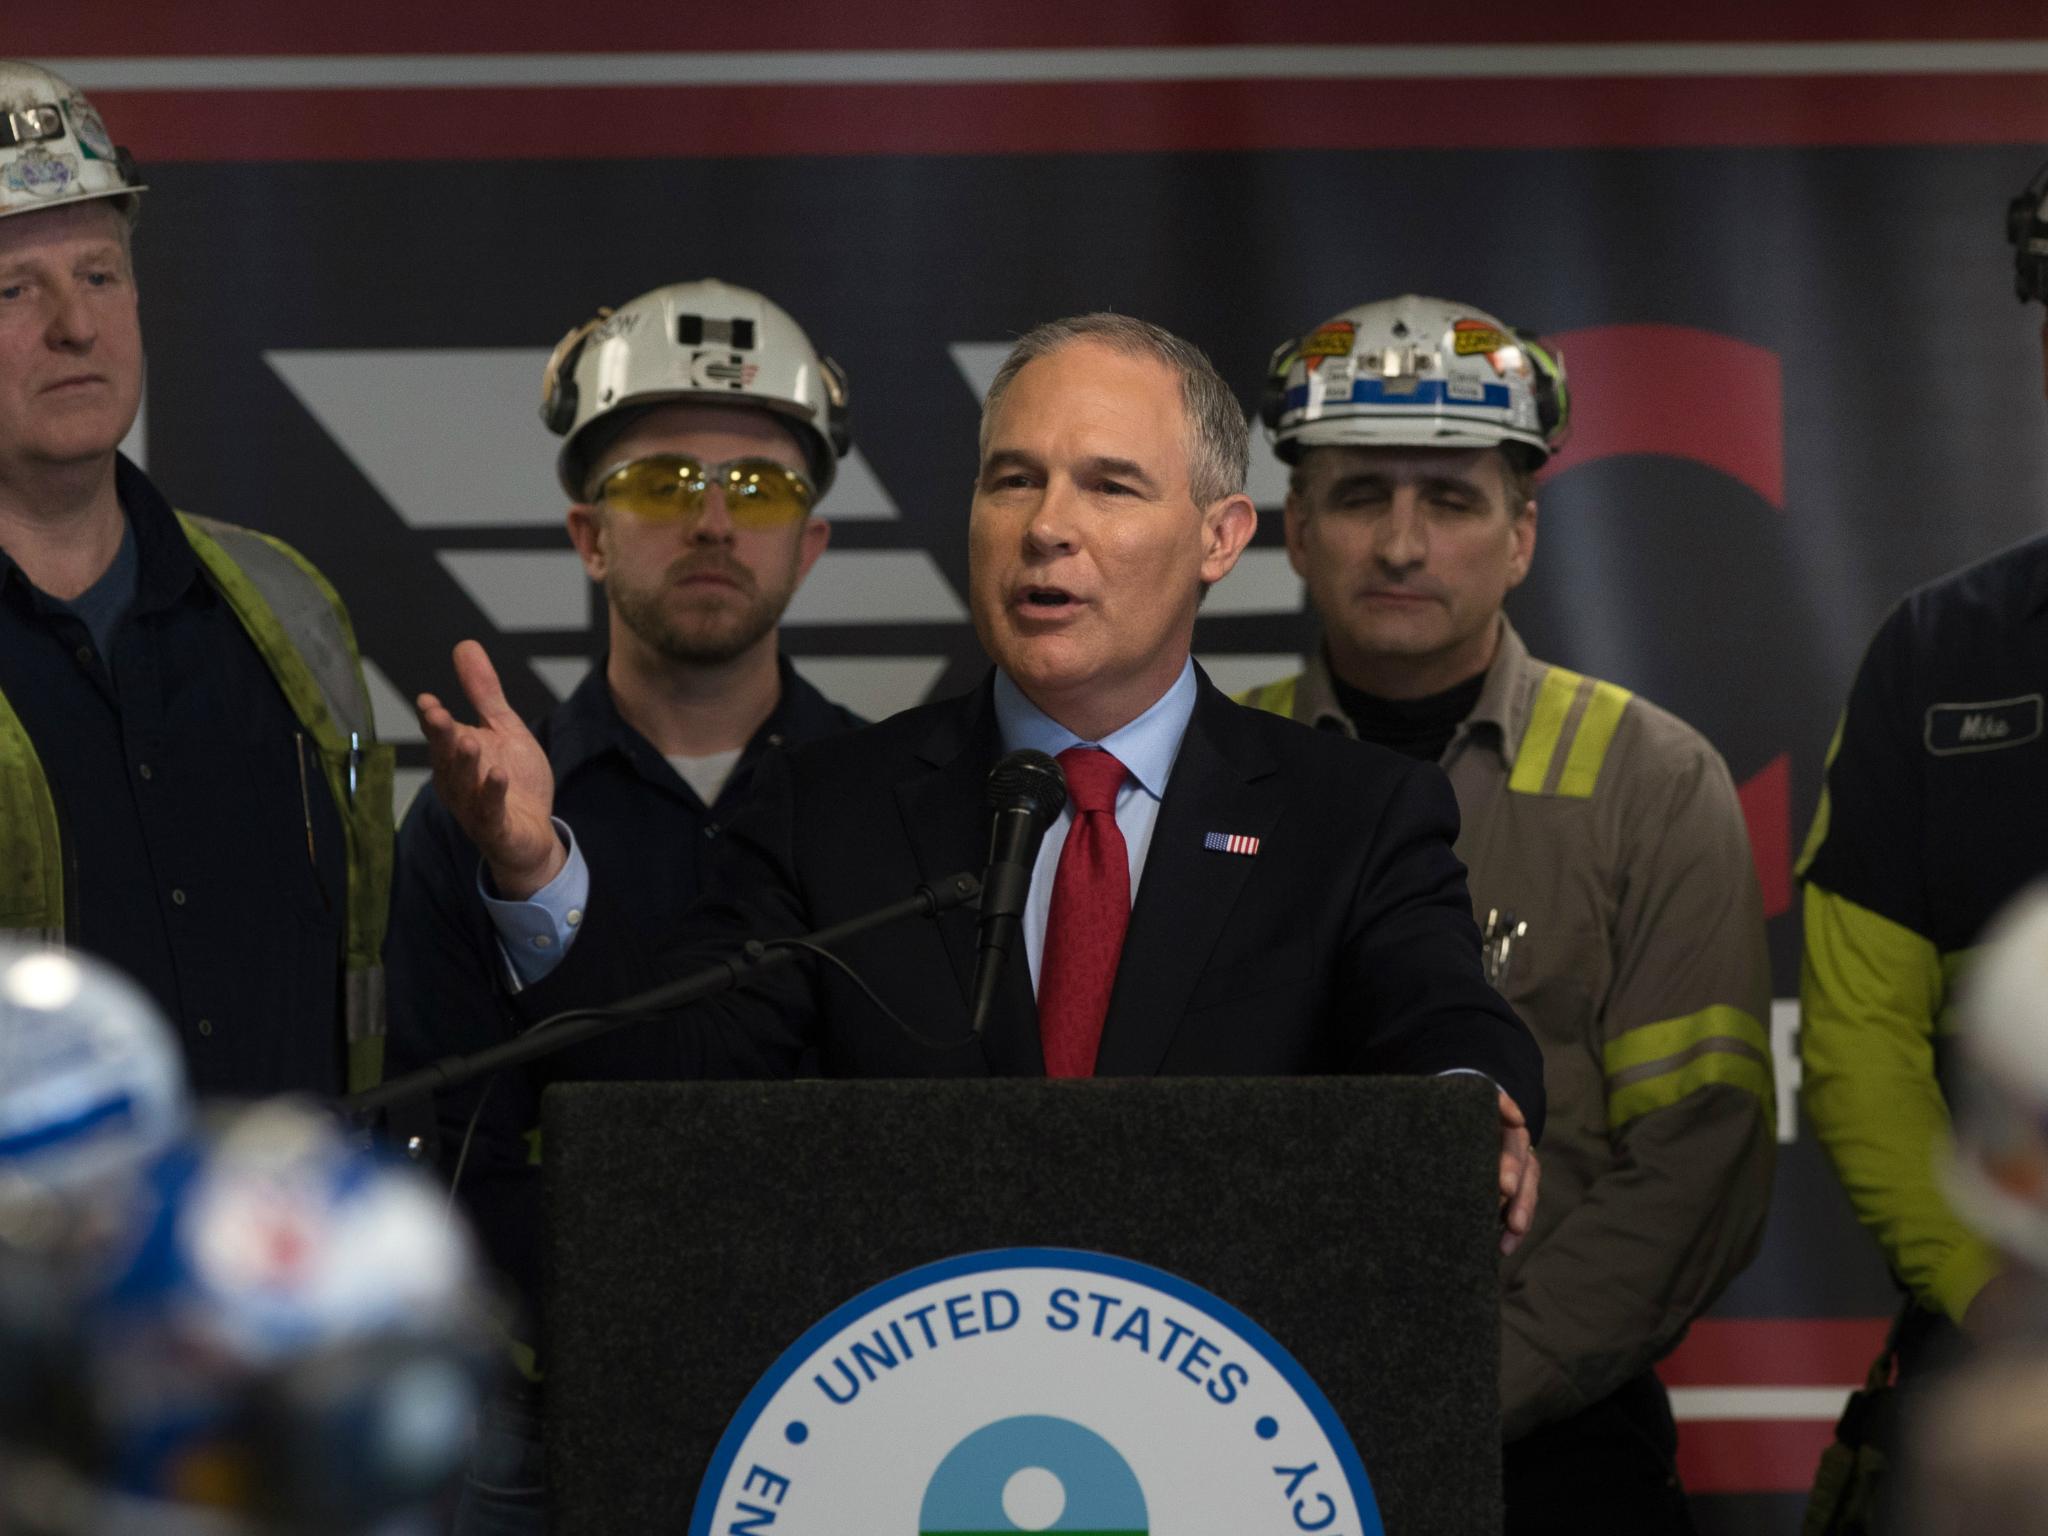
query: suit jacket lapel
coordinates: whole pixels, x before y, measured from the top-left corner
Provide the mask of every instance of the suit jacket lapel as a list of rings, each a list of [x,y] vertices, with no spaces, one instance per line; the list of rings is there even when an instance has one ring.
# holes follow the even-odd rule
[[[925,768],[895,786],[899,812],[922,879],[936,881],[965,869],[979,877],[988,859],[990,816],[984,800],[987,774],[1000,752],[989,685],[985,683],[939,723],[915,753]],[[1043,1055],[1021,936],[1009,955],[983,1042],[989,1067],[996,1075],[1043,1075]],[[965,1028],[977,955],[977,913],[959,909],[938,921],[956,981],[960,1007],[955,1019],[916,1021],[941,1037]]]
[[[1097,1076],[1154,1075],[1169,1048],[1193,989],[1254,864],[1254,857],[1216,853],[1202,846],[1211,831],[1266,836],[1284,808],[1272,758],[1242,725],[1243,712],[1202,676],[1196,706],[1161,803],[1126,936],[1097,1061]]]

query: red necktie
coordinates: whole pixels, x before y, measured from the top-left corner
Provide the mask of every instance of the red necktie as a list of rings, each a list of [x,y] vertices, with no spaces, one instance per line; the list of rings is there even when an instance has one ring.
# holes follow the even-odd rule
[[[1124,765],[1109,752],[1076,746],[1059,754],[1074,815],[1057,867],[1040,970],[1038,1000],[1043,1052],[1048,1077],[1092,1077],[1131,906],[1127,845],[1115,818],[1116,796],[1128,774]]]

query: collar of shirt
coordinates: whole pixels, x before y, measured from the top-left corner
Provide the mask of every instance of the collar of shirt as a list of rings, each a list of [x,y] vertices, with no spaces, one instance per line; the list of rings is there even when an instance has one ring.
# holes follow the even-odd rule
[[[650,783],[679,788],[682,782],[657,750],[619,714],[606,679],[606,658],[600,657],[581,683],[548,719],[546,741],[550,764],[559,782],[607,751],[621,752]],[[860,719],[827,699],[795,672],[787,657],[779,657],[780,692],[776,706],[747,743],[727,784],[736,784],[758,751],[802,744],[861,725]]]
[[[1534,696],[1543,667],[1532,662],[1526,646],[1504,613],[1499,616],[1500,634],[1495,656],[1487,670],[1479,698],[1454,735],[1441,760],[1447,765],[1482,726],[1486,728],[1510,771],[1533,710]],[[1317,728],[1336,730],[1355,738],[1356,731],[1338,703],[1325,650],[1320,643],[1310,655],[1299,684],[1295,717]]]
[[[127,520],[128,535],[134,538],[138,570],[131,612],[142,613],[165,609],[182,597],[200,576],[199,562],[169,501],[137,466],[116,454],[116,494]],[[31,610],[43,614],[70,613],[70,606],[47,595],[33,585],[10,557],[0,550],[0,588],[17,586],[27,595]]]
[[[1167,780],[1192,716],[1199,688],[1191,660],[1165,694],[1138,718],[1093,744],[1113,753],[1131,773],[1116,801],[1115,821],[1125,840],[1130,893],[1136,899]],[[1040,973],[1058,863],[1074,818],[1070,802],[1045,834],[1036,860],[1022,921],[1027,963],[1034,993]],[[996,672],[993,697],[1000,736],[1006,751],[1032,748],[1054,755],[1082,743],[1081,738],[1052,720],[1030,702],[1005,674]]]
[[[1120,759],[1137,785],[1155,802],[1160,800],[1194,709],[1198,688],[1191,658],[1165,693],[1140,716],[1098,741],[1088,742],[1040,711],[1000,669],[994,679],[994,705],[1004,752],[1034,748],[1055,757],[1068,748],[1082,744],[1100,747]]]

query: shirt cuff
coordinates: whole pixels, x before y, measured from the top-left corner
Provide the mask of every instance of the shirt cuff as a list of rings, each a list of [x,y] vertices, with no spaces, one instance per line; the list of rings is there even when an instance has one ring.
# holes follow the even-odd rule
[[[1452,1068],[1443,1070],[1436,1074],[1440,1076],[1457,1075],[1471,1075],[1478,1076],[1493,1085],[1498,1089],[1499,1085],[1489,1074],[1474,1068]]]
[[[559,818],[552,818],[555,830],[568,849],[565,864],[555,877],[525,901],[502,900],[492,894],[485,868],[480,860],[477,876],[478,892],[497,932],[501,954],[516,990],[541,982],[562,961],[577,934],[587,906],[590,876],[571,828]]]

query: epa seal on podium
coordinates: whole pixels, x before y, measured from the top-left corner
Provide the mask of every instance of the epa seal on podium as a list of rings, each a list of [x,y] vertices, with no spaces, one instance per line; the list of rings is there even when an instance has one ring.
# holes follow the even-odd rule
[[[812,1327],[781,1356],[745,1400],[717,1447],[691,1516],[690,1536],[964,1536],[1041,1531],[1123,1536],[1230,1530],[1381,1536],[1382,1526],[1366,1470],[1330,1405],[1299,1364],[1251,1319],[1207,1291],[1164,1271],[1122,1258],[1075,1250],[1017,1248],[978,1253],[919,1267],[860,1294]]]

